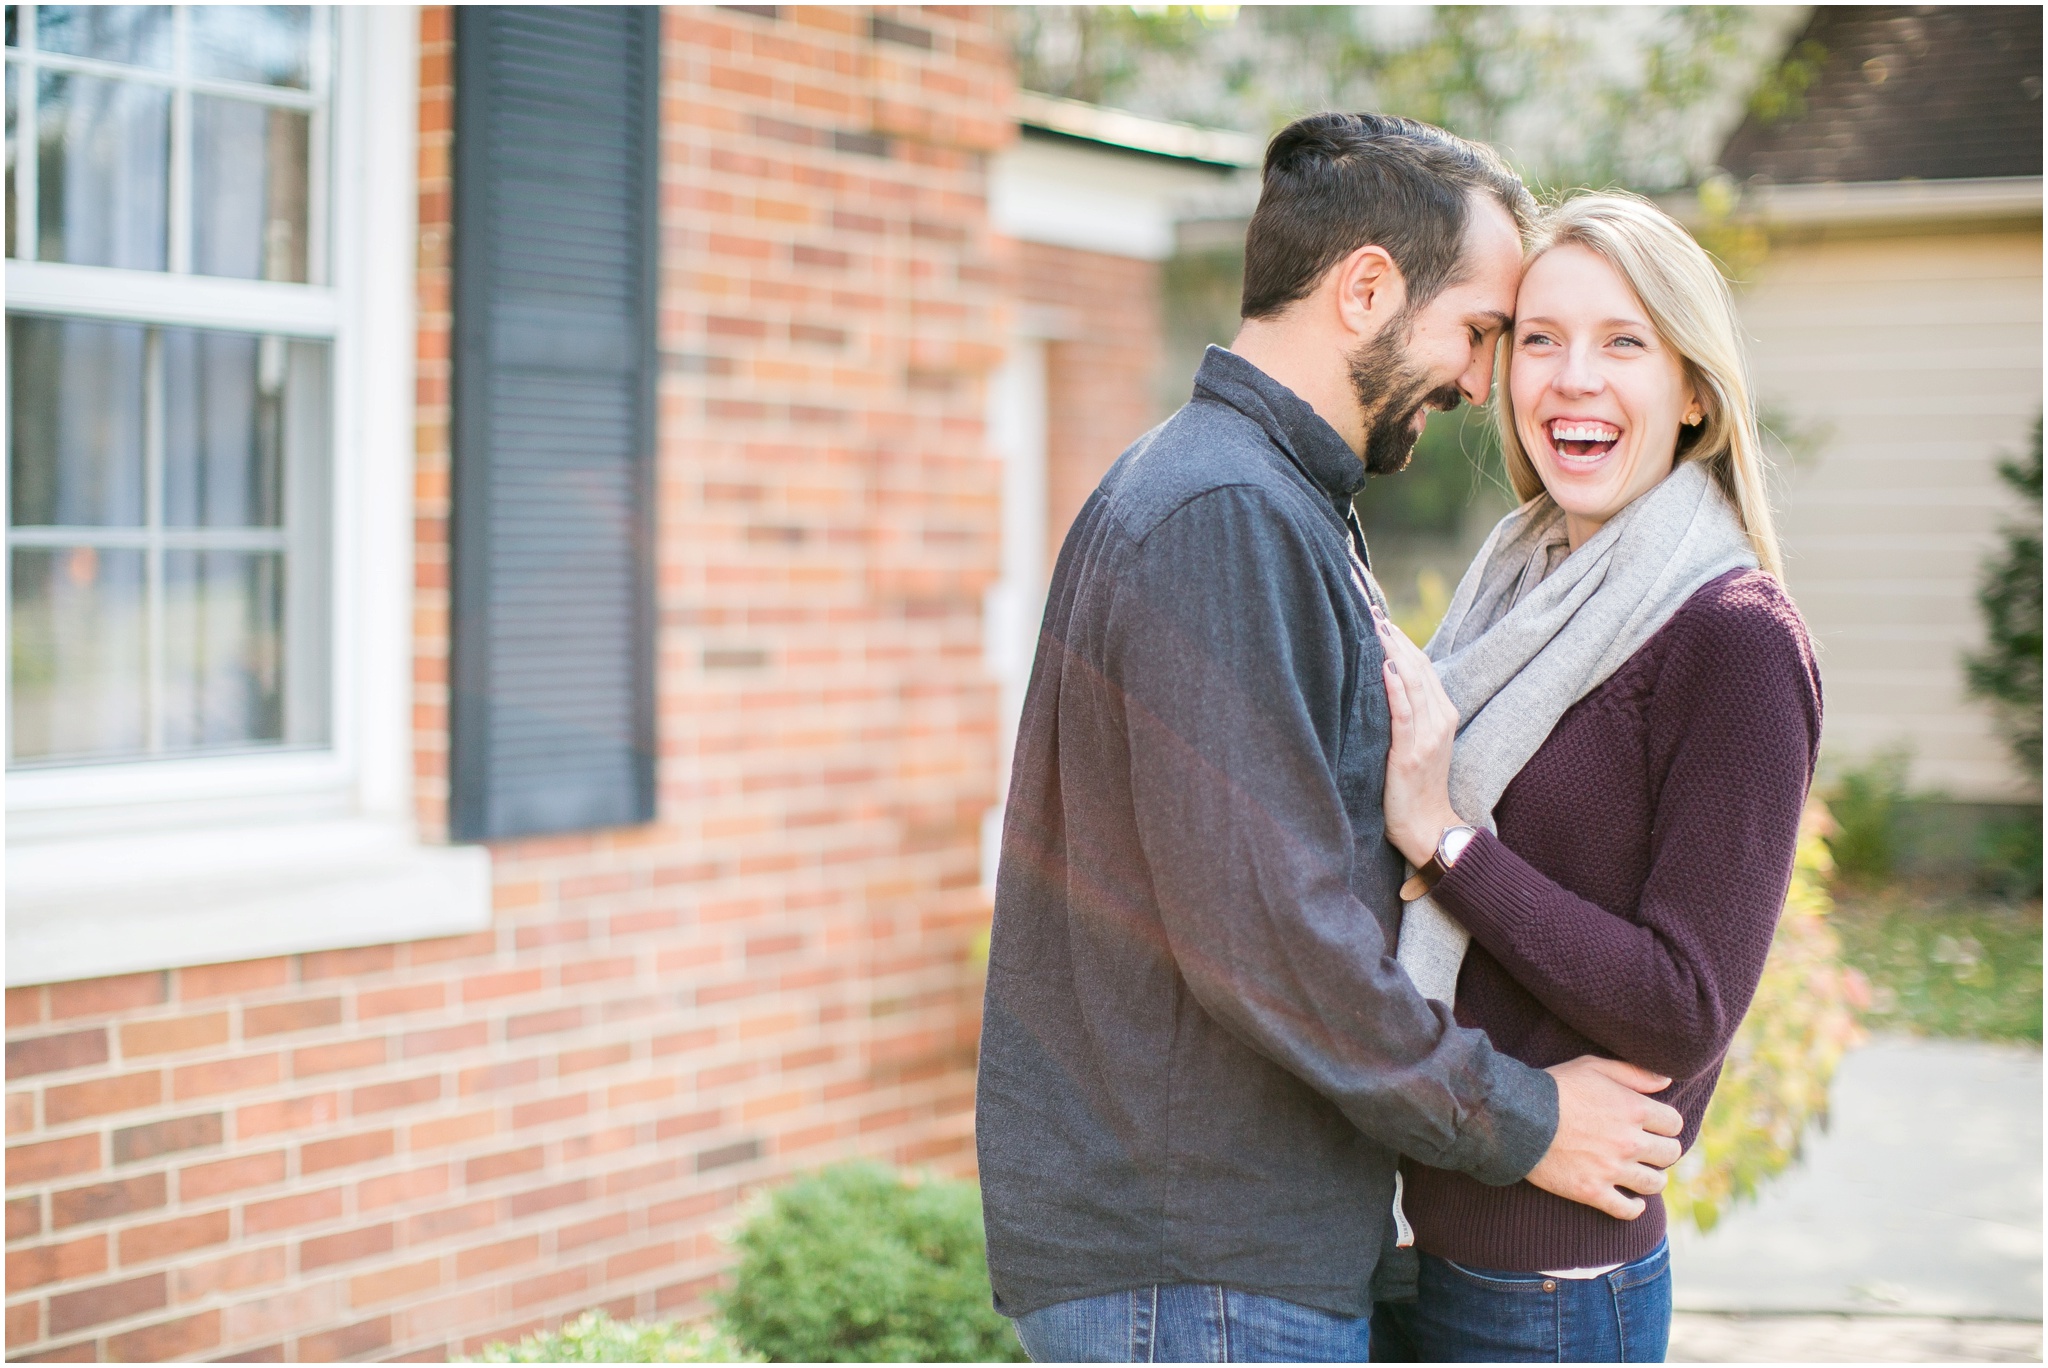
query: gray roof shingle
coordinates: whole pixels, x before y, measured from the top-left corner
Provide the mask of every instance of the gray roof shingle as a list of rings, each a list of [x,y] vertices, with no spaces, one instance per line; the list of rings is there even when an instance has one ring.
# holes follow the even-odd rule
[[[1804,94],[1804,114],[1771,122],[1750,114],[1725,146],[1719,162],[1738,179],[1757,177],[1780,183],[1855,182],[2041,175],[2042,169],[2042,9],[2035,5],[2008,6],[1820,6],[1797,43],[1812,40],[1825,51],[1816,77]]]

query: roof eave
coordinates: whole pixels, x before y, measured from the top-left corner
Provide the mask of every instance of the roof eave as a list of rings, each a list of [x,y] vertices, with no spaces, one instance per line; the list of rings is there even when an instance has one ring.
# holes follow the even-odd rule
[[[1690,229],[1733,218],[1773,229],[1919,225],[2041,218],[2043,199],[2042,176],[1969,179],[1777,184],[1751,182],[1741,187],[1733,208],[1710,213],[1697,189],[1660,197],[1663,206]]]

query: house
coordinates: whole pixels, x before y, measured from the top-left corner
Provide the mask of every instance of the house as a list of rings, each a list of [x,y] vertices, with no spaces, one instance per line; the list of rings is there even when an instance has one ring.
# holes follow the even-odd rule
[[[2042,11],[2037,7],[1943,6],[1821,7],[1790,50],[1809,81],[1793,113],[1773,119],[1750,113],[1719,156],[1731,181],[1676,206],[1704,230],[1743,233],[1740,304],[1749,333],[1760,401],[1791,449],[1778,495],[1789,585],[1817,640],[1827,693],[1826,755],[1834,766],[1860,763],[1888,747],[1910,747],[1913,785],[1967,803],[2039,802],[2039,775],[2019,775],[1984,706],[1966,696],[1961,656],[1984,639],[1975,595],[1979,565],[1998,546],[1997,529],[2023,510],[1995,473],[1999,459],[2018,455],[2042,406]]]
[[[1004,468],[988,437],[988,387],[1015,327],[1077,347],[1107,301],[1077,276],[1022,294],[1017,246],[991,221],[991,164],[1018,140],[1011,61],[992,10],[889,8],[18,7],[7,11],[11,668],[8,864],[7,1347],[9,1358],[441,1358],[596,1305],[626,1316],[691,1311],[727,1260],[720,1238],[751,1186],[851,1154],[968,1170],[985,814],[998,802],[1000,700],[983,628],[986,593],[1002,579]],[[1137,299],[1147,287],[1085,241],[1070,259]]]

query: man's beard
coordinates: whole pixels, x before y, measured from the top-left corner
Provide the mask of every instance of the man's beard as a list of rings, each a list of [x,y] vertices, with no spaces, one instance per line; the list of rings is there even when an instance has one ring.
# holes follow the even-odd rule
[[[1349,374],[1366,420],[1362,459],[1369,476],[1400,472],[1408,464],[1419,434],[1410,426],[1414,414],[1423,406],[1444,412],[1456,408],[1463,397],[1454,383],[1430,391],[1426,375],[1406,358],[1404,346],[1410,331],[1399,317],[1372,338],[1361,344],[1347,357]]]

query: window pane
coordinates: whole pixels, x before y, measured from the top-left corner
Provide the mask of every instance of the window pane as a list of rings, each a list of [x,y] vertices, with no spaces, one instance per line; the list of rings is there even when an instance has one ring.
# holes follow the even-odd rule
[[[305,88],[309,85],[311,17],[310,7],[223,5],[201,5],[190,9],[191,70],[198,76],[249,81],[275,86]]]
[[[144,434],[145,329],[139,325],[72,321],[17,315],[8,318],[11,461],[10,480],[11,519],[14,525],[139,526],[145,521]]]
[[[234,100],[193,97],[193,269],[199,274],[303,283],[306,279],[308,141],[309,121],[306,114]]]
[[[174,527],[247,527],[280,525],[287,342],[282,338],[167,328],[163,333],[166,425],[164,483],[166,525]]]
[[[42,260],[149,270],[165,269],[168,171],[168,91],[128,82],[43,71],[38,93],[38,187],[39,255]]]
[[[163,738],[166,751],[182,751],[281,741],[283,737],[283,558],[273,553],[172,551],[165,554],[164,592],[165,686]]]
[[[11,734],[13,759],[21,761],[104,758],[139,753],[145,744],[144,556],[140,551],[79,548],[16,548],[11,555]]]
[[[163,6],[73,6],[41,5],[36,12],[37,47],[48,51],[163,69],[170,65],[171,9]]]

